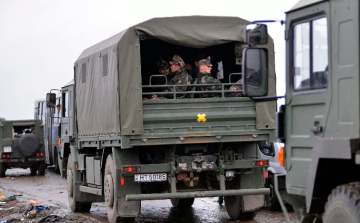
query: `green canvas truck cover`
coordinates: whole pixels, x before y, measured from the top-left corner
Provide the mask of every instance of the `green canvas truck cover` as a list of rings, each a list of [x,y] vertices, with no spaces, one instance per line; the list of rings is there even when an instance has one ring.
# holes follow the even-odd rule
[[[237,17],[186,16],[188,17],[154,18],[131,27],[83,51],[75,63],[74,76],[76,87],[76,103],[79,137],[86,137],[108,135],[137,135],[143,133],[143,111],[140,42],[141,37],[154,38],[177,45],[201,49],[211,46],[234,42],[244,43],[245,31],[245,25],[250,22]],[[264,109],[257,109],[257,124],[261,124],[262,120],[267,123],[273,123],[268,128],[274,128],[274,115],[276,111],[276,102],[256,103]],[[275,95],[275,77],[273,42],[269,37],[269,44],[260,47],[269,49],[269,95]],[[108,61],[107,75],[103,77],[102,58],[107,53]]]

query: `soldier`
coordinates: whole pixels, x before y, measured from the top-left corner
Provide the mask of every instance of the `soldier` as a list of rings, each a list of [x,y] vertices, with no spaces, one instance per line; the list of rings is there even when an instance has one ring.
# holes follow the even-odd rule
[[[241,84],[241,85],[233,85],[228,89],[232,91],[238,91],[236,92],[230,92],[225,95],[228,97],[241,97],[242,95],[241,89],[242,91],[242,79],[240,79],[235,83],[237,84]]]
[[[190,74],[193,78],[193,79],[197,78],[197,76],[199,72],[199,61],[203,59],[206,59],[205,55],[202,53],[200,53],[196,55],[194,59],[194,67],[192,67],[192,69],[190,73]]]
[[[162,59],[157,61],[157,65],[159,69],[159,71],[162,75],[167,76],[169,75],[170,71],[170,67],[168,62]]]
[[[168,82],[170,71],[170,67],[168,62],[162,59],[159,59],[156,63],[159,69],[159,72],[163,75],[165,76],[166,80],[162,77],[158,77],[153,80],[155,80],[155,84],[153,85],[164,85]],[[157,90],[162,91],[165,89],[163,88]]]
[[[199,83],[204,84],[220,84],[221,82],[217,79],[213,78],[211,75],[211,70],[212,68],[211,59],[209,55],[206,59],[203,59],[199,61],[199,72],[197,76],[197,79]],[[207,86],[201,87],[201,90],[204,91],[208,91],[221,90],[221,86],[219,85],[210,85],[212,86]],[[209,98],[214,97],[218,97],[222,94],[218,93],[201,93],[202,97]]]
[[[183,60],[180,56],[175,54],[173,57],[173,60],[169,62],[171,65],[170,70],[171,68],[171,78],[168,82],[169,85],[190,85],[192,82],[192,78],[188,73],[185,68],[185,64]],[[180,87],[175,87],[177,93],[178,92],[183,92],[187,91],[189,87],[185,86],[178,86]],[[179,98],[184,98],[188,95],[184,94],[177,94],[176,97]],[[171,86],[169,88],[164,91],[166,92],[171,92],[174,90]],[[169,98],[173,98],[173,95],[168,94],[170,95],[164,95],[164,97]],[[157,98],[156,94],[151,98],[156,99],[158,99]]]

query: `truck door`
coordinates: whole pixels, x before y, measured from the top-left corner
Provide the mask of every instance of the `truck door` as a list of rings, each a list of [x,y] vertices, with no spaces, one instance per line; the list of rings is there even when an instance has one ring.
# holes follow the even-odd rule
[[[74,105],[73,93],[74,91],[74,85],[70,85],[63,88],[62,89],[62,105],[61,110],[62,114],[61,123],[61,137],[63,142],[65,143],[69,143],[72,138],[74,134],[74,127],[73,123],[74,119],[74,111],[73,113]]]
[[[285,112],[286,130],[286,160],[285,167],[288,171],[286,184],[288,192],[293,194],[306,195],[307,178],[311,159],[312,151],[315,139],[323,137],[328,115],[327,111],[331,101],[330,86],[331,75],[328,71],[329,61],[328,25],[329,3],[326,2],[309,8],[308,9],[290,13],[287,18],[286,30],[287,48],[287,87]]]

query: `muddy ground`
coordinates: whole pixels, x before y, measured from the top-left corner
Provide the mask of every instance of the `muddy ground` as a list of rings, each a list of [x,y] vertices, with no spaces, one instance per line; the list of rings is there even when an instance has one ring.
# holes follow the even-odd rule
[[[67,197],[67,189],[66,180],[63,179],[50,168],[47,168],[45,176],[30,176],[30,169],[11,169],[6,171],[6,178],[0,178],[0,189],[5,198],[16,194],[16,200],[9,201],[4,204],[0,205],[0,221],[15,222],[32,223],[43,222],[107,222],[106,211],[105,207],[103,203],[93,203],[90,213],[72,213],[70,210]],[[241,222],[239,221],[232,221],[228,216],[224,205],[220,206],[218,203],[218,198],[203,198],[196,199],[192,208],[184,209],[173,208],[169,200],[149,201],[142,201],[141,216],[135,219],[135,222],[171,222],[188,223],[217,222]],[[281,223],[286,222],[282,212],[271,212],[264,209],[259,211],[257,215],[253,220],[247,221],[240,221],[247,223]],[[34,211],[29,214],[35,215],[34,218],[28,218],[26,214],[32,206],[29,203],[30,200],[41,202],[38,206],[33,206],[33,209],[45,209],[41,212]],[[298,222],[294,213],[290,212],[291,222]]]

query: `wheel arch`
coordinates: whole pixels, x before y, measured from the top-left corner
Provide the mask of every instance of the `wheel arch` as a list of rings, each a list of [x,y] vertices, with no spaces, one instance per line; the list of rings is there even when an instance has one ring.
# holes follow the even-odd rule
[[[355,164],[354,156],[351,160],[343,159],[319,159],[318,166],[314,183],[313,195],[312,197],[317,199],[312,199],[311,203],[311,208],[309,213],[318,213],[324,211],[324,205],[327,201],[328,197],[337,186],[351,182],[360,181],[360,177],[355,174],[346,174],[350,170],[355,173],[360,172],[360,166]]]

